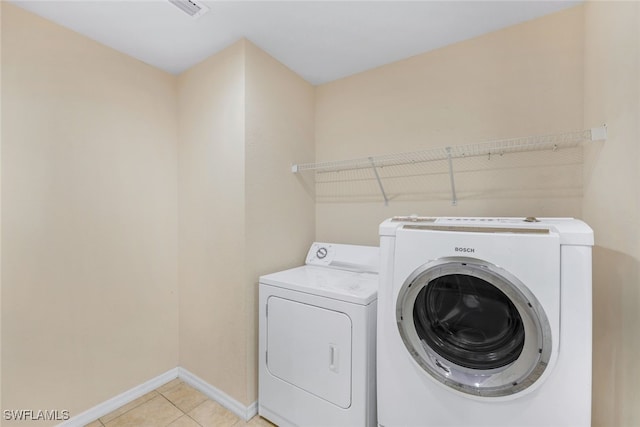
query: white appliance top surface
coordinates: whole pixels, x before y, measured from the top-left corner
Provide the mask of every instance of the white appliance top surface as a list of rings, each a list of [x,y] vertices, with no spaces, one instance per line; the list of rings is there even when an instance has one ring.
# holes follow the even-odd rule
[[[505,233],[528,230],[545,230],[560,235],[560,243],[570,245],[587,245],[592,246],[594,242],[593,231],[587,224],[580,220],[572,218],[496,217],[425,217],[413,215],[409,216],[389,218],[380,225],[380,235],[395,235],[397,230],[406,226],[433,231],[454,231],[463,232],[467,230],[477,232],[486,228],[487,232]]]
[[[310,265],[299,267],[266,275],[260,277],[260,283],[289,289],[362,305],[367,305],[377,299],[378,277],[377,273],[357,272]]]
[[[358,304],[366,305],[377,298],[379,262],[379,247],[314,242],[309,249],[304,266],[266,275],[260,277],[260,283],[286,288]]]

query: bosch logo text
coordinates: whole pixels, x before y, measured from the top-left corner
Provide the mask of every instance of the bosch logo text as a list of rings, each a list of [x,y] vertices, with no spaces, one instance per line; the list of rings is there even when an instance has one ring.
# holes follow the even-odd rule
[[[455,247],[455,252],[470,253],[474,253],[475,251],[475,249],[474,248],[464,247]]]

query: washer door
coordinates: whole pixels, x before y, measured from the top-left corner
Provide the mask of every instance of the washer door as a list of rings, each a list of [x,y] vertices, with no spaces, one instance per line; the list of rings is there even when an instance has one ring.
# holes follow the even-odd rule
[[[455,257],[442,259],[426,264],[415,271],[401,287],[396,304],[396,315],[399,331],[406,348],[421,368],[433,378],[451,388],[470,395],[485,397],[509,396],[520,392],[534,384],[546,369],[551,355],[551,329],[547,318],[535,296],[513,275],[496,266],[476,259]]]

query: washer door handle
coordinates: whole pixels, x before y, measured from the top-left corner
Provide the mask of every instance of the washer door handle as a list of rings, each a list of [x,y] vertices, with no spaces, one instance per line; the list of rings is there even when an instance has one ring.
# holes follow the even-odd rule
[[[329,369],[335,373],[339,373],[339,348],[334,344],[329,344]]]

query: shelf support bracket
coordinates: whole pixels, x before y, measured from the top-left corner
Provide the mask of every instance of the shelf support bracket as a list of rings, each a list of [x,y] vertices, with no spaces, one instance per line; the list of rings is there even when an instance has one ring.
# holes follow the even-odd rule
[[[607,128],[605,123],[601,126],[596,128],[591,128],[590,137],[591,141],[603,141],[607,139]]]
[[[388,199],[383,186],[379,175],[374,161],[373,157],[368,157],[369,160],[374,173],[381,192],[384,199],[385,206],[388,206]]]
[[[454,177],[451,151],[451,147],[446,147],[447,156],[449,168],[449,173],[451,189],[452,197],[452,205],[455,206],[457,205],[457,197],[456,193]]]

